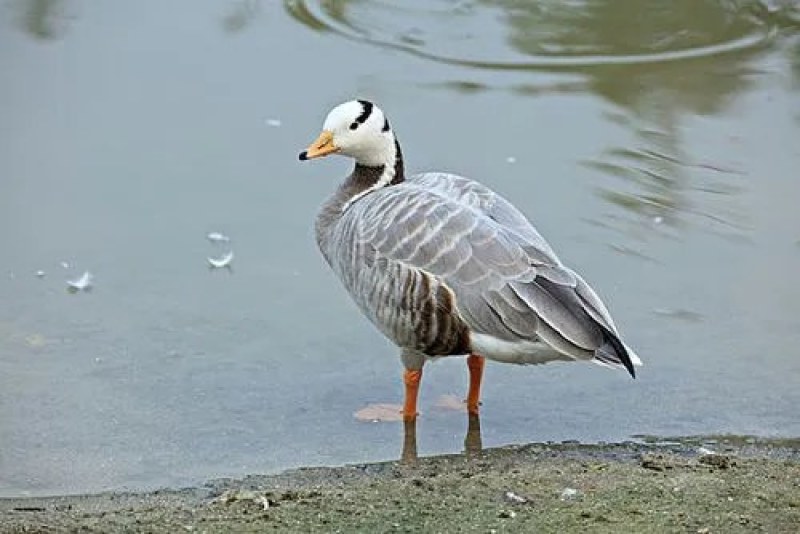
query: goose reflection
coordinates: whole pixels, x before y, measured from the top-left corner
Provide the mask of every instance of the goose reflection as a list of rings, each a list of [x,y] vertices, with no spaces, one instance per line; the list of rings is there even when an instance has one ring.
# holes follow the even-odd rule
[[[481,456],[482,452],[482,440],[480,418],[478,414],[468,414],[467,425],[467,429],[464,440],[464,448],[463,453],[468,458],[476,458]],[[400,459],[400,463],[406,465],[414,465],[418,462],[416,420],[404,421],[404,429],[403,444]]]

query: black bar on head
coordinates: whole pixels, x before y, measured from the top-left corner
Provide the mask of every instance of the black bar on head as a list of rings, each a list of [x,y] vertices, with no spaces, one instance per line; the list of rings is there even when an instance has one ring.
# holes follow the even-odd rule
[[[357,124],[363,124],[368,119],[372,112],[374,106],[371,102],[364,100],[357,100],[363,107],[362,112],[356,119]]]

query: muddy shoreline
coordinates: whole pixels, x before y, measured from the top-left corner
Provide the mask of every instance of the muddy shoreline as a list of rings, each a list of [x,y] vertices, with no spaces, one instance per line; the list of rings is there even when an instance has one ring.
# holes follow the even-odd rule
[[[704,437],[589,445],[577,443],[539,443],[498,448],[463,454],[329,468],[301,468],[274,475],[255,475],[239,479],[214,480],[200,487],[142,493],[112,493],[44,498],[0,499],[0,532],[289,532],[500,532],[523,531],[552,532],[590,529],[594,532],[794,532],[800,521],[800,439],[770,440],[730,436]]]

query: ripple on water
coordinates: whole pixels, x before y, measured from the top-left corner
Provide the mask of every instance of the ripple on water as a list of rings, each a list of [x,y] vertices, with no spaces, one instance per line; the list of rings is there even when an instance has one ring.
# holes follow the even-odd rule
[[[370,0],[285,0],[286,10],[299,22],[317,31],[329,31],[353,40],[400,49],[436,61],[493,69],[572,68],[596,65],[652,63],[709,56],[757,47],[768,41],[783,22],[790,22],[798,9],[793,2],[768,2],[725,0],[656,0],[622,3],[605,0],[542,0],[535,2],[524,0],[408,0],[401,2]]]

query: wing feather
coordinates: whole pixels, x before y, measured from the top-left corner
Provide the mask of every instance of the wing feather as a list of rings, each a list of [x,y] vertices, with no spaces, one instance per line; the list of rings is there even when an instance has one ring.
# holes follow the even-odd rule
[[[509,341],[543,341],[564,355],[577,359],[597,358],[606,363],[627,365],[625,350],[616,335],[616,328],[604,304],[583,279],[562,264],[550,246],[519,211],[506,200],[480,184],[455,175],[429,173],[413,177],[403,184],[372,193],[370,201],[354,203],[344,216],[355,218],[358,245],[370,249],[375,256],[433,275],[443,281],[455,293],[457,310],[471,330]]]

